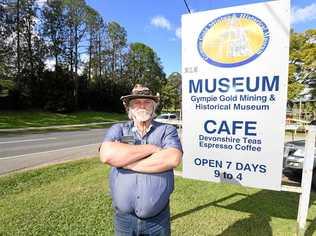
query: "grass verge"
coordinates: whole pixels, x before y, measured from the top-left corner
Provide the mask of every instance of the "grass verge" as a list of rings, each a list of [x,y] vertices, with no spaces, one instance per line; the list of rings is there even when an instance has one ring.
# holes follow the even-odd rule
[[[77,161],[9,175],[0,177],[0,235],[114,235],[113,230],[111,201],[108,191],[107,175],[110,168],[104,166],[96,159]],[[190,180],[177,177],[176,181],[175,190],[171,197],[172,229],[173,235],[264,235],[295,235],[298,200],[298,194],[292,193],[271,191],[242,187],[237,185],[221,184]],[[307,235],[313,235],[316,230],[316,194],[312,193],[307,225]]]
[[[104,122],[111,122],[116,121],[127,120],[127,115],[125,114],[112,113],[100,112],[84,111],[64,114],[47,112],[37,111],[9,111],[5,112],[0,112],[0,129],[20,128],[35,127],[43,127],[59,125],[70,125],[91,123]]]

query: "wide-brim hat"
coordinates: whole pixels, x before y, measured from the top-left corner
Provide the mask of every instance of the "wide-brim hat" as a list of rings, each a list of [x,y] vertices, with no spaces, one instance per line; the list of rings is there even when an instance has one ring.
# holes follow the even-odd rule
[[[125,106],[127,106],[131,100],[136,99],[151,99],[157,103],[159,103],[160,98],[159,94],[155,95],[153,95],[152,91],[148,88],[140,84],[136,84],[133,89],[130,95],[123,96],[119,99],[122,100]]]

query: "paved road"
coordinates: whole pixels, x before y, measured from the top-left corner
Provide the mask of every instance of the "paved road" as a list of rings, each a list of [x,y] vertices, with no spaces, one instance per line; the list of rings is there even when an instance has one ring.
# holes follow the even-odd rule
[[[53,132],[38,134],[24,134],[4,135],[0,136],[0,174],[7,173],[16,170],[28,168],[49,163],[62,162],[62,161],[78,159],[86,157],[93,157],[98,155],[98,148],[101,142],[106,129],[96,129],[76,131],[58,132]]]
[[[8,134],[0,136],[0,175],[16,170],[32,168],[33,167],[53,163],[63,162],[69,160],[81,159],[87,157],[93,157],[98,156],[98,148],[101,142],[106,129],[107,128],[96,129],[76,131],[58,132],[53,132],[38,134]],[[288,134],[286,137],[286,141],[288,141],[292,138]],[[284,177],[283,180],[289,182],[288,178]],[[298,181],[295,179],[294,183]]]

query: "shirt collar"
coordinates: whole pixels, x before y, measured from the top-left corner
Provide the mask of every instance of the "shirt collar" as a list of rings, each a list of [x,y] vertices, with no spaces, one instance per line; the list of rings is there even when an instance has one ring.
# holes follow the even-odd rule
[[[147,129],[144,135],[145,136],[149,131],[157,126],[157,122],[153,120],[152,119],[151,123]],[[134,123],[132,120],[130,124],[131,126],[131,130],[132,132],[136,132],[138,133],[137,127],[133,125],[135,124]]]

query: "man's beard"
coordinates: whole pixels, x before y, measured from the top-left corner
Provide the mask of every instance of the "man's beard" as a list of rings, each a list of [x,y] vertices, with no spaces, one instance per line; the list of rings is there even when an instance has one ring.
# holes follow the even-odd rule
[[[130,109],[130,111],[134,120],[134,121],[139,122],[144,122],[150,120],[152,118],[153,112],[151,111],[149,111],[145,109]]]

